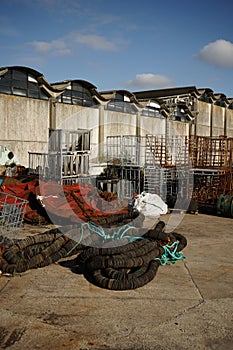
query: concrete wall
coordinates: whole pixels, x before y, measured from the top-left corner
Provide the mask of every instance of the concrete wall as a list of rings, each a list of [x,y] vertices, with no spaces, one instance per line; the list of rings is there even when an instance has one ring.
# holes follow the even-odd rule
[[[137,114],[132,114],[122,113],[106,110],[102,110],[100,106],[100,132],[99,137],[100,146],[99,150],[100,152],[100,156],[105,156],[107,152],[106,147],[106,140],[107,136],[115,136],[132,135],[136,135],[137,119]]]
[[[211,128],[210,130],[211,122],[211,113],[212,105],[208,103],[200,101],[197,101],[197,109],[199,113],[198,114],[195,123],[195,127],[194,134],[198,136],[210,136],[211,134]]]
[[[212,131],[211,136],[217,136],[224,135],[224,129],[225,117],[225,113],[226,109],[222,107],[214,105],[212,107]]]
[[[0,144],[8,148],[15,153],[20,164],[28,167],[28,152],[40,152],[46,146],[48,138],[49,120],[49,106],[48,101],[15,96],[11,95],[0,94],[0,116],[1,120],[0,131]]]
[[[197,101],[197,108],[198,112],[197,118],[194,125],[192,125],[191,130],[191,135],[204,136],[212,136],[214,137],[224,135],[224,136],[233,137],[233,110],[208,103],[200,101]]]
[[[59,129],[75,130],[80,129],[87,129],[91,131],[91,142],[92,146],[98,144],[98,140],[99,136],[98,137],[99,114],[99,107],[93,108],[84,107],[76,105],[69,105],[60,103],[56,105],[56,128]]]
[[[189,134],[189,123],[186,122],[186,123],[178,121],[169,121],[168,125],[167,132],[168,137],[175,136],[181,137],[184,136],[188,136]]]
[[[168,120],[165,118],[159,118],[144,116],[137,114],[129,114],[105,110],[103,106],[97,106],[94,108],[86,108],[82,106],[58,103],[54,103],[53,112],[56,128],[76,130],[79,129],[86,129],[91,130],[91,148],[94,159],[98,155],[104,156],[106,152],[106,140],[107,136],[128,135],[138,135],[145,136],[146,134],[169,135],[189,135],[189,128],[192,134],[203,136],[215,136],[224,135],[233,137],[233,110],[228,109],[200,101],[197,101],[197,110],[199,111],[195,124],[190,127],[189,123]],[[51,119],[51,110],[50,101],[0,94],[0,144],[13,151],[22,165],[28,166],[28,152],[47,152],[48,138]]]
[[[140,116],[140,130],[141,136],[146,136],[146,134],[159,135],[165,135],[166,131],[166,118],[159,118],[143,116]]]
[[[226,112],[226,135],[229,137],[233,137],[233,110],[231,109],[227,109]]]

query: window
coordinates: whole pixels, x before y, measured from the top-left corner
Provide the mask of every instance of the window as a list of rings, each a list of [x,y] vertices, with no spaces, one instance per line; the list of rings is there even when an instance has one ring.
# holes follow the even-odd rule
[[[118,112],[132,114],[136,114],[137,112],[137,111],[136,107],[132,104],[128,102],[121,101],[114,99],[108,103],[105,107],[106,110],[110,110]]]
[[[177,105],[177,107],[171,116],[171,119],[176,121],[187,122],[189,121],[189,119],[187,115],[187,113],[182,107],[178,107]]]
[[[0,77],[0,93],[10,94],[15,95],[34,98],[43,99],[47,100],[48,96],[41,90],[38,83],[36,79],[26,72],[18,71],[20,70],[9,69],[7,73],[4,75]]]
[[[58,101],[64,103],[81,105],[82,106],[91,106],[95,105],[95,103],[93,99],[90,91],[86,88],[85,88],[80,84],[76,82],[72,82],[71,84],[72,85],[65,89],[65,90],[59,98]]]
[[[142,110],[141,115],[146,116],[160,118],[164,118],[164,117],[160,112],[159,110],[153,107],[149,106],[147,107],[146,107]]]
[[[207,96],[209,95],[205,93],[198,99],[201,101],[208,103],[212,103],[212,100],[210,96]]]
[[[214,104],[221,107],[225,107],[225,102],[222,100],[217,100]]]

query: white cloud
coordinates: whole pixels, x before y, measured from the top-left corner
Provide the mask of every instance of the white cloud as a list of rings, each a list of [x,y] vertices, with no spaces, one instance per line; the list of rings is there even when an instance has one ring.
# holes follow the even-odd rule
[[[197,56],[198,59],[205,62],[219,67],[226,68],[232,68],[233,66],[233,43],[230,43],[232,42],[221,39],[210,43],[204,46],[201,50]]]
[[[71,50],[67,47],[66,46],[65,42],[61,40],[54,40],[50,42],[40,41],[35,41],[28,43],[30,45],[34,47],[36,51],[42,54],[48,54],[50,53],[60,55],[69,55],[71,54]]]
[[[149,73],[146,73],[142,74],[136,74],[136,75],[135,79],[127,81],[127,85],[133,88],[147,89],[154,88],[152,89],[169,87],[173,86],[171,79],[163,75]]]
[[[72,54],[78,51],[81,45],[84,45],[89,48],[93,50],[106,51],[117,51],[118,46],[125,44],[119,41],[118,45],[115,43],[110,41],[104,37],[99,35],[94,35],[82,34],[74,32],[71,32],[61,39],[53,40],[49,42],[45,41],[32,41],[25,44],[34,48],[36,52],[42,55],[46,55],[67,56]]]
[[[95,50],[112,51],[116,51],[117,49],[117,45],[112,42],[108,40],[104,37],[99,35],[77,34],[75,34],[75,41],[81,44],[83,44]]]

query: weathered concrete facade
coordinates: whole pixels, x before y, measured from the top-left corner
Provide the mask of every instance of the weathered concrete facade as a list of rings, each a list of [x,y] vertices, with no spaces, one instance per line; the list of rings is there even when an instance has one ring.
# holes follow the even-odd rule
[[[209,103],[201,101],[197,101],[198,107],[198,114],[193,127],[192,128],[192,135],[213,137],[222,136],[233,137],[233,110],[229,108],[223,107]]]
[[[0,70],[0,144],[5,146],[14,152],[22,165],[28,166],[28,152],[46,152],[48,144],[50,130],[57,129],[67,129],[71,130],[84,129],[91,130],[91,149],[94,153],[94,157],[104,158],[106,151],[106,140],[107,136],[133,135],[138,136],[143,136],[150,134],[170,136],[176,134],[180,136],[196,135],[201,136],[224,136],[233,137],[233,118],[232,99],[228,99],[224,96],[215,96],[211,89],[200,91],[194,87],[146,91],[134,93],[126,91],[112,91],[99,93],[93,85],[87,82],[78,80],[49,84],[40,73],[24,67],[11,67]],[[11,84],[14,84],[14,72],[23,72],[27,79],[27,90],[22,90],[23,96],[19,92],[14,93],[14,86],[6,93],[2,78],[11,73]],[[43,91],[44,95],[41,100],[40,95],[36,98],[31,97],[29,84],[32,80],[38,91]],[[117,105],[112,109],[108,107],[108,103],[119,101],[127,107],[120,110]],[[130,112],[127,104],[133,106]],[[72,90],[74,86],[78,86],[76,90]],[[147,116],[143,111],[149,111]]]
[[[0,144],[5,146],[16,154],[21,164],[26,165],[28,164],[28,152],[41,152],[45,148],[48,141],[49,117],[49,105],[47,101],[9,95],[0,94],[0,114],[1,118],[0,137]]]

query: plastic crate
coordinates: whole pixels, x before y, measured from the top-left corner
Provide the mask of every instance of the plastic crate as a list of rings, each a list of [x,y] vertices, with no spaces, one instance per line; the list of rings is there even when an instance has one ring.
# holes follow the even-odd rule
[[[24,199],[15,196],[4,192],[0,192],[0,235],[5,236],[11,238],[15,236],[17,231],[17,228],[21,227],[22,223],[23,223],[24,215],[28,201]]]

